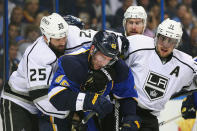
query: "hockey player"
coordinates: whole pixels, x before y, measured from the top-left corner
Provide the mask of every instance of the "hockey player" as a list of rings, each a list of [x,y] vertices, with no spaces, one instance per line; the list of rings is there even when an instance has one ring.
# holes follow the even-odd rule
[[[162,109],[164,108],[165,104],[170,98],[173,94],[180,91],[185,86],[187,90],[191,90],[192,88],[196,88],[196,86],[193,82],[193,78],[196,74],[195,70],[197,69],[195,62],[192,57],[182,52],[175,49],[179,44],[182,36],[182,28],[180,23],[169,19],[166,19],[159,25],[157,31],[155,39],[146,36],[140,35],[136,35],[127,37],[130,45],[125,60],[127,64],[131,69],[134,76],[136,87],[138,94],[138,98],[137,115],[141,117],[142,122],[141,126],[140,131],[159,131],[158,121],[157,117]]]
[[[182,115],[183,118],[186,119],[192,119],[196,118],[197,102],[197,92],[192,93],[191,95],[189,95],[185,98],[184,99],[182,103],[181,111]],[[194,59],[197,63],[197,57],[196,57]],[[197,84],[196,76],[194,80]]]
[[[126,36],[126,37],[138,34],[143,34],[146,27],[147,15],[143,7],[141,6],[131,6],[125,11],[124,16],[123,22],[122,25],[123,23],[124,33],[123,32],[122,36]],[[120,53],[121,51],[121,55],[122,59],[124,57],[124,53],[127,52],[128,48],[129,48],[129,44],[126,42],[124,42],[124,37],[121,37],[123,41],[121,45],[121,43],[119,43]],[[119,35],[120,37],[120,34],[116,34]]]
[[[117,36],[115,34],[104,31],[98,31],[94,37],[90,48],[82,48],[79,50],[70,54],[62,56],[58,61],[58,67],[57,71],[54,76],[53,80],[50,87],[49,94],[50,101],[57,109],[62,111],[66,110],[75,111],[95,111],[98,115],[99,119],[104,117],[112,111],[112,105],[108,99],[105,96],[111,93],[117,98],[119,99],[121,112],[123,115],[123,126],[122,131],[130,130],[135,131],[139,128],[139,120],[135,113],[136,101],[133,99],[138,96],[134,87],[134,82],[132,73],[123,61],[117,57],[119,53]],[[93,131],[97,131],[99,126],[96,126],[98,121],[88,120],[88,130]]]
[[[51,82],[54,73],[56,69],[57,59],[60,56],[64,54],[66,47],[66,51],[73,50],[77,46],[81,46],[78,44],[86,44],[82,41],[91,41],[93,37],[91,30],[84,31],[80,31],[77,27],[73,26],[69,26],[61,16],[55,13],[43,18],[41,20],[40,28],[43,35],[36,40],[32,46],[28,47],[18,67],[17,71],[13,72],[9,79],[8,84],[6,84],[2,93],[1,109],[1,113],[3,124],[4,131],[23,131],[21,130],[30,131],[37,131],[38,127],[36,114],[38,114],[39,110],[46,114],[61,118],[65,118],[68,114],[68,111],[57,111],[50,103],[48,99],[48,88]],[[55,125],[53,125],[54,130],[57,130]],[[53,122],[52,116],[50,121]],[[76,40],[76,36],[80,38]],[[52,113],[54,109],[56,113]],[[67,130],[65,129],[57,129],[60,130]],[[64,128],[67,128],[65,124]]]
[[[141,6],[130,6],[126,11],[124,14],[123,25],[123,27],[125,32],[124,34],[125,36],[129,36],[137,34],[143,34],[146,27],[147,15],[143,7]]]
[[[183,118],[186,119],[195,119],[196,117],[197,103],[197,92],[195,92],[191,95],[189,95],[185,98],[184,99],[182,103],[181,111],[182,115]]]

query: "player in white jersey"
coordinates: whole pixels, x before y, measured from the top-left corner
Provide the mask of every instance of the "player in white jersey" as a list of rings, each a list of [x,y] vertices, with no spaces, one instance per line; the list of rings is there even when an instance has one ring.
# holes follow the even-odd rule
[[[58,111],[48,102],[48,98],[47,93],[54,73],[56,69],[56,64],[58,57],[64,54],[65,48],[73,50],[77,47],[87,43],[83,43],[83,41],[91,41],[94,34],[91,30],[82,31],[78,28],[74,26],[69,26],[61,16],[55,13],[54,14],[42,18],[41,21],[40,28],[43,35],[36,40],[32,46],[28,47],[18,67],[17,71],[13,72],[11,76],[2,93],[1,109],[1,113],[3,124],[4,131],[23,131],[21,130],[30,131],[34,131],[38,130],[38,127],[36,114],[38,114],[40,109],[45,114],[61,118],[67,117],[68,113],[67,111]],[[57,130],[55,126],[54,124],[52,129]],[[63,130],[67,129],[66,124]],[[52,121],[55,119],[49,119]],[[55,111],[57,113],[52,113]]]
[[[169,19],[167,19],[158,26],[157,33],[155,39],[146,36],[140,35],[136,35],[128,37],[129,43],[130,44],[127,57],[124,58],[127,64],[131,69],[134,75],[134,78],[138,95],[138,102],[137,113],[141,118],[142,121],[140,131],[159,131],[158,121],[157,117],[162,109],[164,109],[165,104],[170,98],[173,94],[180,91],[184,87],[188,90],[190,90],[197,87],[193,82],[193,78],[196,74],[197,67],[192,57],[182,52],[175,49],[180,42],[182,35],[182,28],[180,23]]]
[[[143,34],[146,27],[147,15],[143,7],[141,6],[131,6],[125,11],[124,16],[123,23],[123,27],[125,31],[125,36],[129,36],[137,34]]]
[[[128,36],[126,37],[138,34],[143,34],[146,27],[147,15],[144,8],[141,6],[131,6],[125,11],[124,15],[123,24],[122,22],[124,30],[123,36]],[[122,41],[123,41],[121,45],[119,42],[119,48],[121,49],[121,53],[124,54],[128,49],[129,44],[126,43],[128,42],[124,42],[124,37],[121,37]],[[117,35],[119,35],[118,33]],[[123,57],[122,55],[121,57]]]

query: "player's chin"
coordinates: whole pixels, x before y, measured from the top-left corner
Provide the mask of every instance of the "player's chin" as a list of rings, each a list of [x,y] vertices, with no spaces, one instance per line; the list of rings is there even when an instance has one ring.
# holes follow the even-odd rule
[[[101,69],[101,66],[96,65],[92,66],[94,67],[94,70],[98,70]]]
[[[130,32],[129,35],[130,36],[138,34],[137,32]]]
[[[165,52],[161,52],[163,53],[160,53],[160,57],[165,58],[169,56],[169,53]]]
[[[57,51],[61,53],[64,53],[65,52],[65,48],[60,48],[62,49],[58,48]]]
[[[59,46],[57,49],[60,51],[65,51],[66,47],[64,46]]]

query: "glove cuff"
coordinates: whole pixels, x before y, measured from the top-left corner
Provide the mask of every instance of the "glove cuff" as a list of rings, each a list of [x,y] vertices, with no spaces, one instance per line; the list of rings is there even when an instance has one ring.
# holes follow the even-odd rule
[[[93,93],[92,95],[92,93],[88,93],[88,95],[87,93],[84,100],[83,109],[86,110],[93,110],[93,107],[97,100],[99,96],[97,93]]]
[[[138,116],[134,115],[134,116],[129,115],[131,116],[127,116],[123,117],[123,127],[133,128],[133,127],[137,129],[141,128],[140,127],[140,119]]]

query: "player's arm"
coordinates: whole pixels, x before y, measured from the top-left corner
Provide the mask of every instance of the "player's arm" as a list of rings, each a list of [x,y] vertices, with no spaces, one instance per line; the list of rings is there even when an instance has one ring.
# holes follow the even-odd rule
[[[123,117],[122,123],[123,123],[122,127],[122,131],[127,130],[138,130],[140,127],[140,120],[138,116],[136,115],[136,111],[137,101],[134,99],[137,97],[137,93],[135,89],[134,78],[130,69],[126,66],[124,62],[121,62],[119,67],[118,65],[117,68],[121,68],[121,72],[118,72],[118,80],[115,80],[115,83],[112,91],[115,97],[119,99],[120,107],[120,111]]]
[[[54,63],[58,60],[57,59],[54,55],[49,54],[48,57],[43,55],[38,58],[39,57],[32,57],[34,56],[30,54],[28,58],[27,65],[27,70],[28,82],[27,87],[29,88],[29,92],[30,96],[33,101],[34,102],[38,101],[41,97],[45,96],[49,93],[48,92],[49,85],[52,79],[52,75],[54,67]],[[41,55],[40,53],[39,55]]]
[[[184,99],[182,103],[181,111],[182,115],[183,118],[186,119],[192,119],[196,118],[197,103],[197,92],[195,92],[191,95],[189,95],[185,98]]]
[[[88,72],[84,72],[84,70],[77,61],[73,61],[70,57],[60,59],[58,64],[59,66],[57,71],[55,74],[49,90],[49,94],[48,95],[51,103],[58,111],[62,111],[66,110],[75,111],[83,110],[87,111],[88,110],[92,110],[98,113],[100,117],[104,116],[108,113],[112,111],[112,105],[106,98],[95,93],[89,93],[81,92],[80,90],[80,86],[83,81],[84,78],[86,78],[85,75]]]
[[[28,82],[27,86],[29,89],[29,94],[33,102],[38,109],[45,114],[55,116],[60,118],[64,118],[68,112],[68,111],[57,112],[56,108],[49,102],[48,95],[48,91],[50,83],[51,83],[53,74],[57,60],[55,55],[50,54],[45,52],[44,54],[49,54],[47,55],[42,55],[38,53],[33,55],[33,51],[32,54],[29,55],[27,65],[27,76]],[[36,57],[34,55],[40,55],[38,60],[38,56]]]

